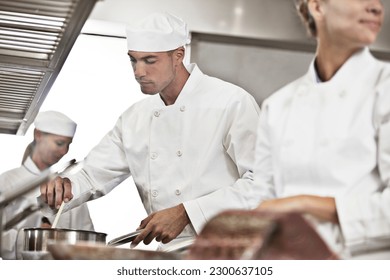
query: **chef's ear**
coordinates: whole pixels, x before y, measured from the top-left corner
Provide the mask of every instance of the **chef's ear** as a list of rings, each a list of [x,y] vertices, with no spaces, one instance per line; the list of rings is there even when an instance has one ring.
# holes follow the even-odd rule
[[[185,54],[185,49],[184,47],[180,47],[178,48],[174,51],[174,55],[177,60],[182,61],[183,61]]]
[[[37,129],[34,129],[34,139],[35,141],[39,141],[43,135],[44,133],[41,131]]]
[[[324,10],[325,12],[324,6],[326,1],[324,0],[308,0],[307,3],[308,9],[310,13],[310,15],[314,18],[317,23],[323,19],[324,15]]]

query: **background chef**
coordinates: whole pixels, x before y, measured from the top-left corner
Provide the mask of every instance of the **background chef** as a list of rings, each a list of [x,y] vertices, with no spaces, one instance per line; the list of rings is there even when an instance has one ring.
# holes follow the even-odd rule
[[[381,0],[299,0],[297,7],[311,35],[317,39],[317,51],[307,73],[302,77],[279,90],[263,103],[256,154],[256,182],[264,192],[258,209],[277,212],[296,211],[311,217],[312,222],[331,248],[343,258],[390,258],[390,210],[389,206],[390,172],[390,65],[374,58],[367,47],[376,40],[384,19],[384,9]]]
[[[27,147],[20,167],[7,171],[0,175],[0,190],[2,193],[11,192],[17,187],[26,183],[39,176],[41,172],[59,161],[68,151],[76,130],[77,124],[67,116],[57,111],[45,111],[38,114],[34,122],[34,141]],[[46,217],[39,211],[32,214],[9,230],[4,232],[2,242],[2,255],[3,259],[10,259],[21,258],[21,252],[23,248],[23,228],[28,228],[44,226],[49,227],[54,217]],[[85,230],[94,230],[87,205],[84,204],[62,215],[56,227],[63,228]],[[11,202],[4,210],[4,222],[8,221],[28,207],[37,204],[37,196],[39,196],[39,187],[37,189]]]
[[[60,178],[42,187],[42,197],[49,205],[58,207],[62,200],[69,201],[66,209],[106,194],[124,180],[132,175],[144,206],[149,216],[142,221],[139,228],[143,230],[133,243],[135,245],[142,241],[148,245],[154,238],[164,244],[174,240],[181,241],[193,238],[211,217],[223,210],[234,208],[248,209],[254,207],[257,201],[252,181],[252,170],[254,149],[259,111],[258,105],[250,94],[237,86],[203,74],[196,64],[184,65],[185,45],[189,43],[189,34],[185,22],[174,16],[163,13],[157,13],[150,16],[136,25],[127,27],[128,52],[136,80],[140,85],[141,91],[149,97],[133,105],[121,115],[114,127],[86,157],[84,168],[78,173],[67,178]]]

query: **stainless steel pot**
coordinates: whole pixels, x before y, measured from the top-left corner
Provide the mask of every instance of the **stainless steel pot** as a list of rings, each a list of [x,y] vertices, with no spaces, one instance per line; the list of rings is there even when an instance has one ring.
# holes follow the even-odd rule
[[[47,245],[59,241],[63,242],[70,244],[75,244],[80,241],[87,241],[91,243],[105,244],[107,234],[98,232],[81,230],[77,230],[57,228],[25,228],[24,231],[24,251],[47,251]]]

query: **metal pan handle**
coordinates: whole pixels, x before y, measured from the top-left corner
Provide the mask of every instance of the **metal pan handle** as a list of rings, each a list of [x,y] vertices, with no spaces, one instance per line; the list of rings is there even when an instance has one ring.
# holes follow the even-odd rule
[[[133,232],[132,232],[118,237],[111,240],[106,244],[109,246],[117,246],[128,243],[132,242],[140,233],[143,230],[138,230]]]

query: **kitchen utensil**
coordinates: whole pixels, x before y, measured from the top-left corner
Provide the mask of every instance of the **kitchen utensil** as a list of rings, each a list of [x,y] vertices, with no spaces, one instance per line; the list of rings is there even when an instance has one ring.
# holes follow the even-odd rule
[[[25,228],[24,231],[24,251],[30,252],[30,255],[39,254],[45,253],[49,251],[47,249],[49,244],[54,244],[58,242],[61,242],[69,244],[76,244],[79,242],[87,242],[90,244],[100,244],[105,245],[107,233],[104,233],[91,231],[79,230],[66,229],[58,228]]]
[[[132,232],[118,237],[111,240],[107,243],[107,245],[112,246],[117,246],[128,243],[132,242],[140,233],[143,230],[139,230]]]
[[[48,251],[52,254],[54,259],[61,260],[180,260],[181,256],[177,254],[159,251],[143,250],[124,248],[118,248],[110,246],[106,246],[99,244],[94,244],[82,242],[78,242],[77,244],[69,244],[62,242],[56,242],[58,243],[48,244]]]
[[[64,200],[61,204],[61,205],[58,211],[52,224],[52,228],[56,228],[57,225],[60,217],[64,208],[65,204]]]

